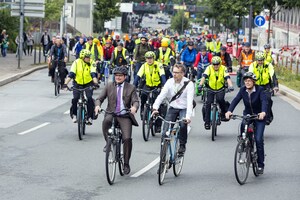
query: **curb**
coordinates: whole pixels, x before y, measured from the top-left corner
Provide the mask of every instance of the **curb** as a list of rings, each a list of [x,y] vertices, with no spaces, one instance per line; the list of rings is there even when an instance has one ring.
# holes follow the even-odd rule
[[[47,68],[47,66],[46,66],[42,65],[44,66],[39,66],[32,68],[20,73],[18,73],[10,77],[0,80],[0,86],[2,86],[12,82],[23,77],[36,71],[39,70]]]
[[[278,92],[283,95],[289,98],[298,103],[300,103],[300,93],[287,87],[283,85],[279,84],[279,90]]]

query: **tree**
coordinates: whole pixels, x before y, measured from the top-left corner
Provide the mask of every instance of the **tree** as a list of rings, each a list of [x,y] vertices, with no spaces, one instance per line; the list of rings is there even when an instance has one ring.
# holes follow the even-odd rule
[[[184,11],[178,11],[176,15],[172,17],[171,22],[171,28],[176,31],[180,33],[180,34],[184,34],[183,33],[184,30],[189,28],[190,24],[189,26],[189,19],[184,16]]]
[[[62,10],[62,8],[64,4],[64,0],[46,0],[45,7],[45,16],[44,20],[47,21],[59,21],[61,16]]]
[[[117,16],[120,16],[119,5],[116,4],[121,2],[119,1],[121,0],[96,0],[95,3],[93,15],[94,17],[94,31],[96,32],[100,32],[104,31],[104,22],[108,21]]]

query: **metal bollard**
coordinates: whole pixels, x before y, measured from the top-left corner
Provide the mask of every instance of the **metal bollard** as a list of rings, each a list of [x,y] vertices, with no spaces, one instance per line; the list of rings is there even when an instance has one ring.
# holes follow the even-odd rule
[[[39,46],[39,65],[41,62],[41,46]]]
[[[36,64],[36,45],[34,48],[34,64]]]

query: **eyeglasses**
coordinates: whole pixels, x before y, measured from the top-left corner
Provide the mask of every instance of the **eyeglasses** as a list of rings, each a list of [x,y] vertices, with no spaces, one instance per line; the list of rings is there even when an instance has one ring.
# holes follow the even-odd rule
[[[146,57],[146,59],[153,59],[153,57]]]
[[[143,41],[147,41],[145,40],[140,40]]]
[[[264,61],[262,60],[256,60],[259,61]]]
[[[213,66],[219,66],[219,64],[213,64]]]

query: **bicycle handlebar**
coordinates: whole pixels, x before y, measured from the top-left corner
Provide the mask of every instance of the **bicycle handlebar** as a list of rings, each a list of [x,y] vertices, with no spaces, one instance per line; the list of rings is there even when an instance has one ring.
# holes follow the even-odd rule
[[[161,88],[155,88],[151,90],[141,89],[137,89],[138,92],[142,91],[141,92],[151,93],[155,91],[157,91]]]
[[[244,120],[251,120],[258,119],[258,114],[253,114],[255,115],[246,114],[248,115],[243,116],[245,115],[231,115],[231,119],[236,120],[237,119],[242,120],[246,119]]]
[[[154,117],[153,115],[154,119],[159,118],[163,121],[169,124],[176,124],[182,122],[186,122],[188,121],[184,118],[183,118],[180,120],[174,121],[176,122],[170,121],[168,121],[161,116],[159,115],[154,115]]]
[[[99,110],[99,113],[111,114],[115,115],[119,114],[124,111],[126,111],[125,115],[126,114],[130,113],[130,110],[125,108],[119,111],[120,112],[109,111],[102,109]]]
[[[68,90],[71,91],[75,90],[76,91],[82,92],[86,90],[91,89],[93,90],[96,89],[94,86],[89,86],[85,88],[79,89],[81,88],[77,88],[73,86],[74,87],[69,88],[68,86]]]

